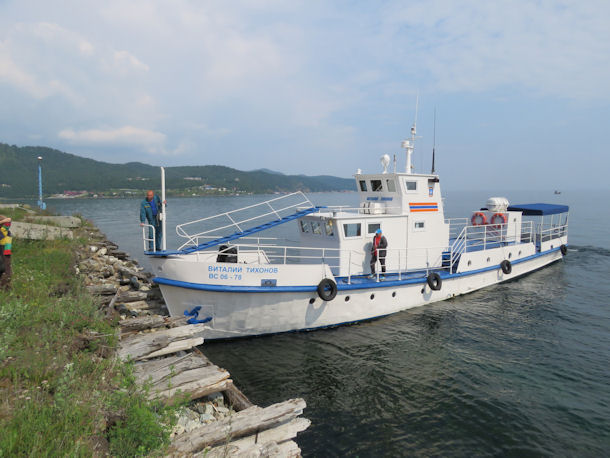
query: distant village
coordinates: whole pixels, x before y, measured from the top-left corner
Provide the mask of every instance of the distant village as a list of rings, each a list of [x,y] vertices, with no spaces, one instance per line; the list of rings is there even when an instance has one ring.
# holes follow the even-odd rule
[[[144,189],[122,188],[103,191],[77,190],[65,190],[61,193],[53,194],[48,198],[57,199],[94,198],[121,198],[138,197],[143,195]],[[193,197],[211,195],[233,195],[231,196],[253,194],[250,192],[243,191],[235,188],[231,189],[224,187],[218,187],[206,184],[180,189],[166,189],[168,195],[178,197]],[[203,177],[184,177],[183,179],[187,181],[198,182],[203,182]],[[129,181],[149,181],[149,178],[135,177],[127,179]]]

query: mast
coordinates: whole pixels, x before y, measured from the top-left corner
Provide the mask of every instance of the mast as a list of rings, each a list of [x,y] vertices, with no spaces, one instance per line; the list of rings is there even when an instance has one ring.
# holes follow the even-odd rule
[[[432,159],[432,163],[431,174],[435,174],[435,138],[436,118],[436,107],[434,110],[433,133],[433,144]]]
[[[411,138],[402,142],[402,148],[405,148],[406,152],[406,173],[411,175],[413,171],[412,160],[412,156],[414,149],[414,144],[416,137],[416,125],[418,109],[418,100],[419,96],[417,95],[416,101],[416,105],[415,116],[414,122],[411,128]]]

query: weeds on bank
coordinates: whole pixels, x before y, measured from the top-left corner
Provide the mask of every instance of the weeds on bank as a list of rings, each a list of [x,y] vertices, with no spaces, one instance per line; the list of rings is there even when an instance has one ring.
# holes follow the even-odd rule
[[[117,362],[112,356],[116,344],[115,323],[108,322],[74,273],[74,251],[80,241],[61,240],[40,242],[16,240],[13,249],[13,287],[11,292],[0,294],[0,456],[27,455],[61,455],[88,456],[107,453],[117,456],[147,455],[163,449],[169,441],[169,433],[173,425],[175,409],[148,400],[146,392],[136,386],[130,365]]]

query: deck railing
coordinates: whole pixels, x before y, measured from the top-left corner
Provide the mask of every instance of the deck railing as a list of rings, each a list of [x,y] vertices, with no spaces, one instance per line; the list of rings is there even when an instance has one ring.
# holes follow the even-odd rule
[[[261,224],[272,217],[280,219],[302,207],[309,208],[315,207],[311,201],[301,192],[296,192],[230,211],[184,223],[176,226],[176,234],[188,240],[177,249],[182,251],[185,247],[198,245],[197,241],[205,235],[216,233],[229,229],[239,232],[243,231],[243,226],[251,223]]]

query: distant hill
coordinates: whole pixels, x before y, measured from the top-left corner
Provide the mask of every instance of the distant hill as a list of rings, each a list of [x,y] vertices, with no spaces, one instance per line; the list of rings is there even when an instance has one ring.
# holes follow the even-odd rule
[[[160,181],[159,167],[137,162],[122,164],[113,164],[86,158],[44,147],[21,147],[0,143],[0,197],[31,197],[37,195],[37,156],[43,156],[43,182],[45,195],[62,193],[67,190],[85,190],[96,193],[119,189],[143,190],[149,188],[158,189]],[[269,170],[242,171],[219,165],[208,165],[204,166],[166,167],[166,185],[169,190],[179,191],[225,189],[230,192],[264,193],[302,191],[310,192],[355,190],[354,180],[328,176],[302,176],[286,175]]]

